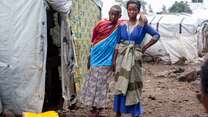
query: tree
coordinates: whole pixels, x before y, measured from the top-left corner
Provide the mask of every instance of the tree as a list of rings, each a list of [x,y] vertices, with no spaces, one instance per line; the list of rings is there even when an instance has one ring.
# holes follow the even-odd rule
[[[149,7],[149,12],[152,13],[153,13],[153,10],[150,4]]]
[[[140,0],[141,4],[141,8],[142,8],[144,13],[146,13],[147,9],[146,11],[146,7],[147,3],[143,0]]]
[[[188,13],[192,13],[191,9],[190,8],[190,7],[187,2],[182,1],[178,2],[177,1],[169,8],[169,12],[172,13],[180,13],[184,12]]]
[[[165,5],[163,5],[162,8],[162,13],[167,13],[167,10]]]

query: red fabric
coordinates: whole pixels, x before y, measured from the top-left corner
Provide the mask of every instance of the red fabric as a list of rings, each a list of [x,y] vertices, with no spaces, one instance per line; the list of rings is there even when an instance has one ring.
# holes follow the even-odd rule
[[[103,20],[99,22],[93,30],[93,36],[91,41],[92,45],[94,45],[106,38],[115,30],[118,25],[118,23],[116,24],[111,24],[113,23],[108,20]]]
[[[112,22],[106,19],[105,19],[101,21],[95,26],[95,28],[93,30],[93,34],[91,42],[93,46],[94,45],[106,38],[116,29],[118,25],[123,23],[127,21],[128,20],[118,20],[117,24],[112,24]]]

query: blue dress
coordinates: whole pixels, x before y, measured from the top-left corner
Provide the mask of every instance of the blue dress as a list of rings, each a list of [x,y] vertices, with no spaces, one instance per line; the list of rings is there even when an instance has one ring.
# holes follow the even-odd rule
[[[128,31],[128,23],[121,25],[119,29],[119,36],[118,43],[119,43],[123,41],[127,41],[132,42],[132,41],[139,46],[142,42],[144,38],[146,33],[150,34],[152,36],[156,39],[159,39],[160,36],[158,32],[156,31],[149,25],[140,26],[140,25],[135,26],[135,28],[131,31],[132,32]],[[125,104],[126,100],[126,96],[124,95],[115,95],[114,98],[114,110],[115,112],[126,113],[131,113],[131,116],[133,117],[137,117],[143,113],[143,109],[140,103],[134,104],[136,105],[126,106]]]

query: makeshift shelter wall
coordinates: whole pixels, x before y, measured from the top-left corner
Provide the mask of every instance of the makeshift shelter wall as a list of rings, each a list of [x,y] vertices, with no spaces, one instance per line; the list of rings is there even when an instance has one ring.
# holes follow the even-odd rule
[[[2,110],[5,111],[9,110],[17,114],[20,114],[25,111],[36,112],[41,112],[42,110],[44,98],[45,88],[45,77],[46,59],[47,47],[46,8],[47,4],[45,0],[20,0],[17,2],[5,0],[1,0],[0,3],[0,100],[2,104]],[[71,1],[69,0],[47,0],[54,9],[64,15],[69,12]]]
[[[197,41],[197,48],[199,53],[201,53],[208,52],[208,21],[206,21],[202,23],[200,27],[198,27],[198,28],[197,32],[198,30],[197,36],[198,40]]]
[[[0,3],[0,96],[2,103],[3,109],[4,111],[9,110],[14,112],[20,114],[25,111],[37,112],[41,112],[44,98],[45,87],[45,72],[46,52],[47,48],[46,29],[46,18],[44,2],[43,0],[18,0],[18,2],[14,2],[13,0],[1,0]]]
[[[0,115],[2,112],[2,106],[1,97],[0,100]]]
[[[77,57],[78,66],[76,70],[75,77],[76,87],[78,91],[80,88],[84,78],[87,76],[87,58],[89,54],[90,42],[92,35],[92,30],[95,25],[101,18],[101,10],[99,6],[98,6],[94,0],[73,0],[72,4],[72,10],[70,16],[70,21],[72,29],[73,36],[75,40],[75,45]]]
[[[197,48],[199,53],[207,52],[208,50],[208,42],[207,44],[208,36],[207,37],[208,33],[207,27],[208,21],[208,13],[207,15],[208,9],[206,8],[200,8],[198,9],[193,11],[192,17],[197,18],[197,23],[198,21],[199,26],[197,30],[197,37],[198,41],[197,44]]]

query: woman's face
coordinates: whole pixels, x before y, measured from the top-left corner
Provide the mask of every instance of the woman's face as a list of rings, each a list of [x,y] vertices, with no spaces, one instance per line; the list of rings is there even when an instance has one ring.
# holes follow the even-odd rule
[[[132,3],[130,3],[127,8],[128,15],[130,19],[133,18],[137,18],[137,14],[139,13],[139,10],[136,4]]]

